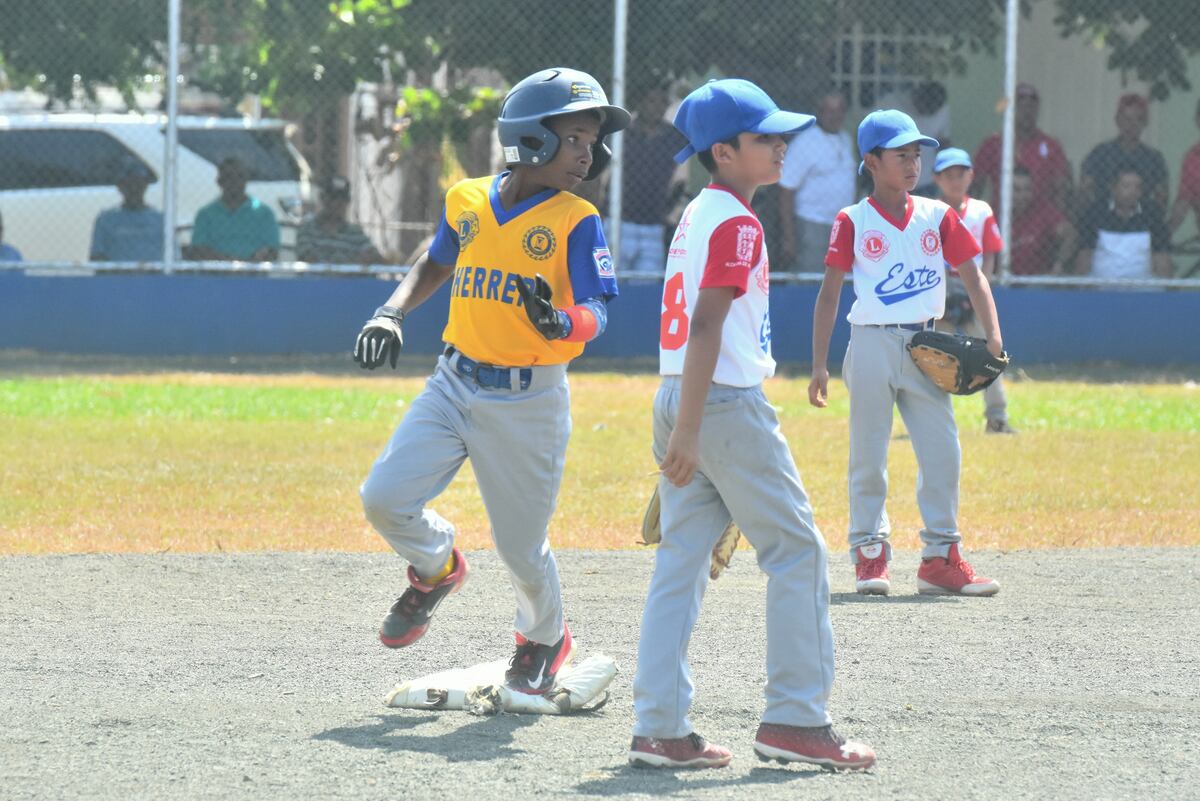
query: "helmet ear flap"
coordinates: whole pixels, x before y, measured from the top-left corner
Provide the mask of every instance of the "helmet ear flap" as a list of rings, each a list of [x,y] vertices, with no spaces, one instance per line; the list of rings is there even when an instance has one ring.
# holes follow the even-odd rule
[[[607,143],[607,136],[600,138],[593,147],[592,159],[592,163],[585,177],[586,180],[592,180],[598,177],[607,167],[611,161],[613,154]]]

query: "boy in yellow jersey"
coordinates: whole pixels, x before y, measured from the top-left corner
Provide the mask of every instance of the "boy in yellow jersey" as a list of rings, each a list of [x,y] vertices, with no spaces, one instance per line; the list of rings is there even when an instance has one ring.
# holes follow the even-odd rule
[[[498,130],[509,172],[460,182],[448,191],[444,213],[432,245],[358,335],[353,357],[370,370],[395,359],[403,343],[401,325],[404,317],[453,277],[444,352],[436,370],[373,467],[360,492],[368,520],[408,563],[409,587],[391,608],[378,635],[385,646],[409,646],[423,635],[439,603],[462,586],[469,566],[454,544],[455,527],[426,505],[444,489],[469,457],[490,519],[496,550],[510,572],[517,598],[515,651],[505,678],[511,689],[535,695],[548,690],[573,651],[572,636],[564,621],[557,568],[547,540],[548,523],[555,507],[571,425],[566,367],[606,327],[606,303],[617,294],[614,268],[595,206],[569,192],[582,181],[596,177],[612,157],[605,138],[629,125],[630,114],[610,104],[598,82],[587,73],[559,67],[534,73],[514,86],[502,104]]]

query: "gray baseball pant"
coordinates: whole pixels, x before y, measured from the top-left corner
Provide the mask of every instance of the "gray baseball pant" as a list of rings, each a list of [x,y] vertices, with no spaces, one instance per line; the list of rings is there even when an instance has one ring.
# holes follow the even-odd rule
[[[849,536],[851,562],[857,562],[859,546],[882,543],[890,560],[890,525],[885,508],[888,486],[887,458],[891,437],[894,408],[898,408],[909,434],[918,464],[917,499],[924,526],[919,533],[923,544],[922,557],[948,557],[950,546],[961,541],[957,525],[961,452],[950,395],[937,387],[914,363],[905,347],[915,332],[891,327],[854,325],[842,369],[850,400],[850,450],[848,479],[850,507]]]
[[[833,636],[828,610],[827,547],[813,520],[811,507],[775,414],[759,386],[747,388],[713,385],[708,396],[700,434],[700,468],[690,483],[681,489],[660,478],[662,540],[655,553],[655,567],[643,615],[634,685],[635,735],[669,738],[685,736],[693,731],[687,716],[694,690],[687,662],[688,645],[707,584],[711,550],[732,518],[756,550],[758,564],[768,577],[766,600],[767,668],[765,722],[802,726],[822,726],[830,722],[827,706],[834,674]],[[680,378],[666,376],[654,402],[654,456],[661,462],[677,418]],[[743,621],[727,621],[729,628],[740,629]]]
[[[456,529],[427,504],[446,488],[464,462],[469,457],[489,518],[497,553],[509,570],[517,601],[514,629],[534,642],[553,644],[563,635],[563,614],[557,565],[547,539],[549,522],[556,504],[571,426],[566,365],[534,366],[527,390],[487,389],[456,372],[451,365],[460,355],[440,356],[437,369],[402,420],[360,490],[366,517],[393,549],[411,563],[419,575],[435,575],[450,558]]]

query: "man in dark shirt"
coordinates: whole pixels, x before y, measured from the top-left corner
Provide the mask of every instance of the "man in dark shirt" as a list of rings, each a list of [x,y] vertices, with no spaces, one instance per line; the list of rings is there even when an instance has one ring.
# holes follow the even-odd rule
[[[1167,199],[1167,171],[1165,161],[1161,153],[1141,142],[1140,138],[1148,123],[1149,104],[1147,99],[1139,94],[1127,93],[1119,98],[1115,119],[1119,134],[1115,139],[1096,146],[1084,160],[1081,170],[1080,193],[1084,210],[1098,199],[1108,199],[1119,169],[1128,166],[1140,173],[1145,196],[1161,208],[1165,208]]]
[[[1080,229],[1080,249],[1076,264],[1076,272],[1103,278],[1126,279],[1149,279],[1155,276],[1171,277],[1173,270],[1169,256],[1170,236],[1162,208],[1150,200],[1143,200],[1142,176],[1133,165],[1124,165],[1119,168],[1111,189],[1111,197],[1096,202],[1082,218]]]
[[[673,156],[685,143],[681,136],[664,118],[669,98],[664,87],[653,87],[646,91],[636,104],[633,125],[624,132],[623,154],[622,207],[620,227],[620,268],[623,272],[642,271],[662,273],[665,269],[665,222],[671,203],[671,191],[677,167]]]

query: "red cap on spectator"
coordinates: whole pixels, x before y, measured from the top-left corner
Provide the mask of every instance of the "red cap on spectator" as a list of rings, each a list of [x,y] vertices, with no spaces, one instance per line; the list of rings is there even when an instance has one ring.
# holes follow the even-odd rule
[[[1149,102],[1147,98],[1137,93],[1125,93],[1119,97],[1117,109],[1120,110],[1129,106],[1138,106],[1144,110],[1148,109]]]

